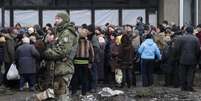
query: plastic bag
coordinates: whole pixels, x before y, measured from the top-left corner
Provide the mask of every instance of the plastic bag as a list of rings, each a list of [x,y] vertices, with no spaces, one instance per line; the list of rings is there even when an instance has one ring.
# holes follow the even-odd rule
[[[109,97],[119,95],[124,94],[124,92],[120,90],[114,90],[108,87],[103,87],[105,88],[101,88],[103,89],[99,92],[97,93],[99,94],[103,97]]]
[[[49,88],[48,89],[35,95],[35,96],[37,100],[37,101],[41,101],[45,100],[49,98],[55,98],[54,90]]]
[[[7,80],[16,80],[20,79],[20,76],[15,64],[11,64],[11,65],[8,71],[7,76]]]
[[[122,70],[117,68],[116,70],[115,68],[115,79],[118,84],[121,84],[122,83],[123,75]]]

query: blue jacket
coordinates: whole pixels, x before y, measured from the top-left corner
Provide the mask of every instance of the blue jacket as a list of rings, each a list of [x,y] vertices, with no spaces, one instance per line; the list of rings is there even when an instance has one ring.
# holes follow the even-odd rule
[[[152,40],[154,39],[146,39],[140,46],[140,48],[138,50],[139,54],[140,54],[142,59],[155,59],[155,57],[160,60],[161,59],[160,52],[159,48],[158,47],[154,41]]]

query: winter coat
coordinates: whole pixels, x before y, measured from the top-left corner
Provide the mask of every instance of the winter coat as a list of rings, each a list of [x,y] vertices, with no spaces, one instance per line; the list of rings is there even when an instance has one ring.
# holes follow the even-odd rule
[[[106,39],[104,54],[105,52],[104,57],[105,55],[105,60],[104,60],[106,64],[108,65],[110,64],[107,64],[107,63],[111,61],[112,53],[111,51],[112,41],[110,38],[110,36],[106,36],[106,37],[105,41]]]
[[[112,72],[116,71],[115,70],[115,68],[119,68],[118,61],[119,49],[119,45],[116,44],[118,43],[112,42],[111,45],[111,58],[110,56],[111,60],[110,63]]]
[[[68,23],[64,22],[64,23],[58,26],[57,26],[56,30],[57,32],[56,34],[57,40],[53,46],[54,47],[48,48],[46,49],[44,53],[44,58],[47,60],[55,61],[55,75],[58,76],[66,75],[70,73],[74,73],[74,67],[72,57],[74,58],[74,53],[75,55],[76,53],[76,51],[74,51],[74,46],[77,45],[78,41],[78,36],[75,30],[74,26],[73,26]],[[71,56],[72,54],[73,56]],[[70,59],[67,59],[68,58]]]
[[[138,35],[136,35],[132,37],[132,45],[134,49],[134,51],[137,51],[138,47],[139,49],[140,43],[140,36]]]
[[[164,39],[165,39],[165,34],[164,33],[161,33],[154,35],[154,40],[159,48],[161,49],[159,50],[163,50],[165,48],[166,44],[166,43]]]
[[[126,45],[128,46],[124,45],[120,45],[119,51],[119,55],[118,58],[119,58],[118,62],[120,65],[121,66],[125,66],[132,67],[134,59],[134,51],[131,45]]]
[[[122,44],[120,46],[119,50],[118,61],[121,67],[132,67],[132,66],[134,59],[134,48],[132,46],[132,40],[131,40],[129,35],[123,35],[121,40]]]
[[[4,44],[0,44],[0,66],[3,62],[4,60]]]
[[[176,68],[173,68],[173,65],[176,63],[174,55],[174,45],[173,47],[174,42],[173,39],[172,41],[168,42],[163,51],[162,50],[161,64],[161,69],[166,73],[171,73],[172,70]]]
[[[74,64],[81,64],[79,65],[92,64],[94,61],[94,49],[91,42],[85,38],[80,37],[78,46],[76,56],[74,60]]]
[[[161,59],[160,52],[159,48],[158,47],[154,41],[152,40],[154,39],[146,39],[141,45],[139,49],[138,48],[138,53],[141,54],[141,58],[144,59],[155,59],[155,56],[157,59]]]
[[[93,47],[100,48],[100,43],[99,45],[98,37],[95,35],[93,35],[91,39],[91,44],[92,42]]]
[[[27,44],[23,44],[17,48],[16,53],[16,57],[18,61],[19,67],[19,72],[20,74],[29,73],[36,73],[36,59],[39,58],[40,54],[39,56],[39,53],[33,45]]]
[[[98,39],[98,37],[94,34],[91,39],[92,40],[90,40],[93,46],[94,51],[95,55],[94,53],[95,57],[94,62],[97,63],[101,62],[100,61],[100,45]]]
[[[137,23],[136,26],[136,30],[140,31],[139,32],[139,35],[142,36],[144,32],[144,23],[140,22],[141,23]]]
[[[185,35],[184,35],[180,37],[176,40],[175,47],[176,54],[179,60],[180,65],[181,64],[188,65],[193,65],[197,64],[199,59],[200,53],[200,47],[199,40],[196,38],[197,37],[191,34],[187,34]]]
[[[12,37],[8,34],[6,35],[5,36],[6,40],[4,50],[5,54],[4,52],[4,59],[6,63],[11,63],[15,61],[15,43],[16,45],[14,38]]]

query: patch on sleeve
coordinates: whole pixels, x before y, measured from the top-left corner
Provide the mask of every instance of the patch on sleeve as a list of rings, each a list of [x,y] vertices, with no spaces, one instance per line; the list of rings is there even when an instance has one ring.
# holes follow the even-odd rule
[[[64,37],[63,40],[64,42],[68,42],[69,41],[69,37]]]

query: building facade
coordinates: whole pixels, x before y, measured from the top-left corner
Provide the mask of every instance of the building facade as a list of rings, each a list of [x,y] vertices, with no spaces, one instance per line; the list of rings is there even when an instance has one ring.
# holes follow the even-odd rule
[[[84,23],[89,24],[97,25],[99,26],[103,25],[108,22],[112,23],[115,25],[120,25],[128,24],[135,25],[137,16],[142,16],[144,20],[144,23],[148,23],[156,26],[156,25],[164,20],[175,23],[181,26],[186,23],[196,25],[201,22],[201,0],[0,0],[0,26],[5,27],[13,26],[18,22],[22,24],[23,26],[39,24],[39,25],[43,26],[47,23],[53,23],[54,17],[58,12],[62,12],[69,13],[71,20],[78,26]]]
[[[170,22],[175,22],[177,24],[181,26],[185,24],[189,24],[196,25],[200,23],[201,23],[201,1],[199,0],[160,0],[159,9],[159,22],[161,22],[163,20],[168,20]]]

